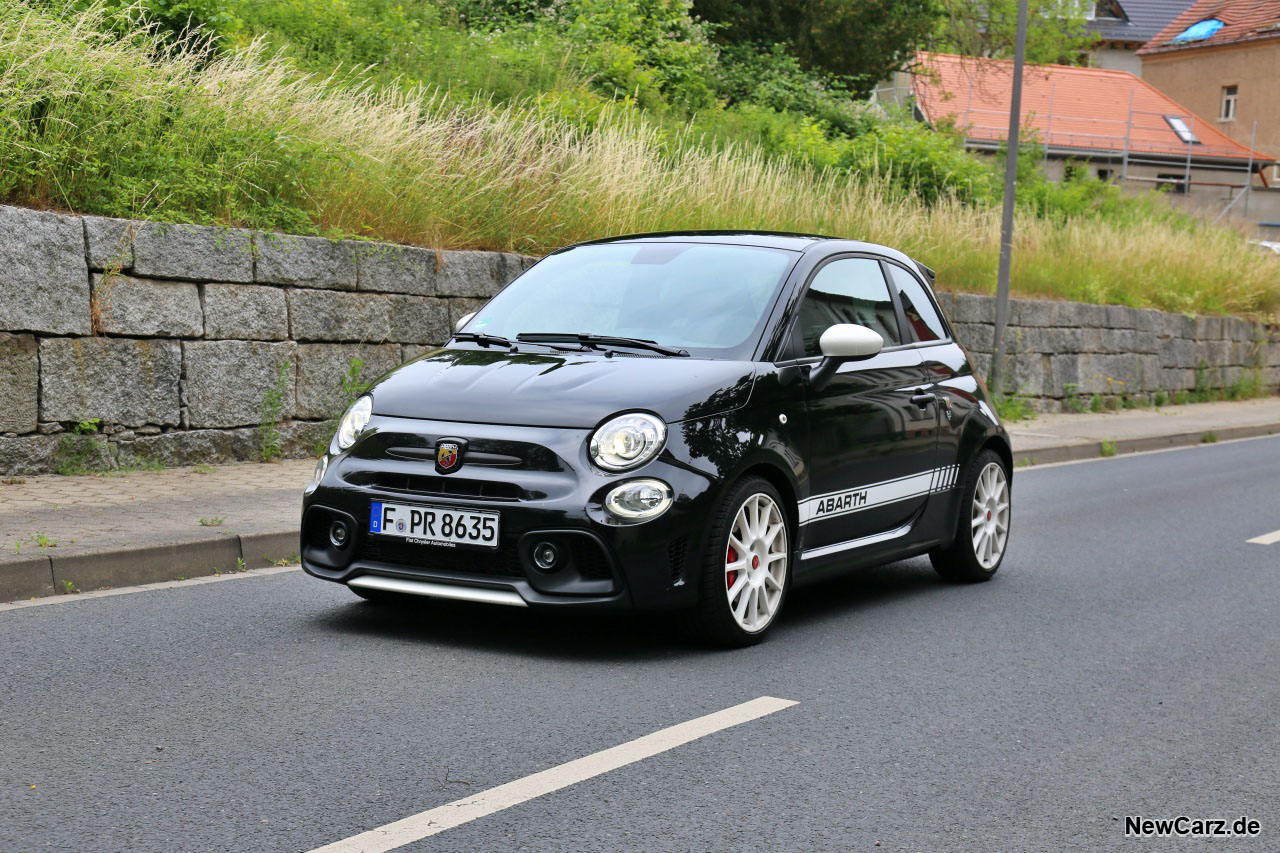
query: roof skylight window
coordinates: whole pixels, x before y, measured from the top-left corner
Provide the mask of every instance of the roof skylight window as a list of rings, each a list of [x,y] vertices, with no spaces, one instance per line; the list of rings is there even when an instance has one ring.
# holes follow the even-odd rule
[[[1198,144],[1201,142],[1183,117],[1172,115],[1164,115],[1166,121],[1182,142],[1190,144]]]

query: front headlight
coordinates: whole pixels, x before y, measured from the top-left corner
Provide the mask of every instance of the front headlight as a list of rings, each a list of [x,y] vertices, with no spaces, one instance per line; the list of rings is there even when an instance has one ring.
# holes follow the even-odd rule
[[[362,396],[349,408],[342,418],[336,435],[337,445],[340,450],[345,450],[352,446],[361,432],[369,422],[371,414],[372,404],[371,398],[367,396]]]
[[[591,437],[589,447],[590,457],[595,464],[608,471],[622,471],[637,467],[645,463],[660,451],[665,441],[666,429],[662,421],[650,414],[637,412],[616,416],[597,429]]]
[[[673,499],[672,488],[667,484],[657,479],[639,479],[626,482],[612,489],[606,496],[604,504],[609,512],[620,519],[628,521],[637,521],[650,519],[661,515],[671,506]]]

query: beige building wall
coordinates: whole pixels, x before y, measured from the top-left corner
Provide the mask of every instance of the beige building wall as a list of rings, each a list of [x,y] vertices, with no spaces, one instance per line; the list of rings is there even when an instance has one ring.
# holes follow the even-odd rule
[[[1280,157],[1280,39],[1269,39],[1259,43],[1182,50],[1142,57],[1144,79],[1237,141],[1248,145],[1255,119],[1257,123],[1256,149],[1275,157]],[[1221,121],[1223,87],[1237,86],[1236,117],[1231,121]],[[1280,182],[1280,170],[1273,167],[1266,176],[1273,186]]]
[[[1136,53],[1136,49],[1128,49],[1112,47],[1101,47],[1090,51],[1091,65],[1099,68],[1129,72],[1140,78],[1143,76],[1142,60]]]

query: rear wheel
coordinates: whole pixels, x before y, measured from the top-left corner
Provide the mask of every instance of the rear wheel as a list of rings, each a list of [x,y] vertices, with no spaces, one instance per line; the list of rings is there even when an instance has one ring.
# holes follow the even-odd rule
[[[989,580],[999,568],[1007,546],[1011,516],[1011,493],[1008,470],[1000,456],[992,450],[984,450],[971,463],[961,484],[960,510],[955,538],[949,547],[932,551],[929,556],[936,571],[944,578],[958,582],[979,582]]]
[[[708,557],[703,570],[698,609],[698,626],[707,638],[720,645],[743,646],[760,642],[782,608],[789,584],[790,538],[787,519],[780,496],[775,488],[763,478],[750,477],[739,483],[731,492],[713,519]]]

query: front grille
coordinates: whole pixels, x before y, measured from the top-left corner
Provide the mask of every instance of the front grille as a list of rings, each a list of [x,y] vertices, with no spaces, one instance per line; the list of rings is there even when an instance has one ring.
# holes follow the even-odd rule
[[[412,570],[431,571],[468,575],[498,577],[524,577],[514,543],[501,543],[497,549],[448,548],[436,546],[417,545],[391,538],[369,537],[366,541],[361,555],[364,559]]]
[[[668,557],[671,582],[673,586],[679,585],[684,582],[685,563],[688,541],[686,536],[681,536],[671,541],[668,547]]]
[[[513,501],[521,498],[519,487],[514,483],[378,471],[354,472],[345,478],[354,485],[371,487],[383,491],[425,496],[475,498],[490,500]]]

